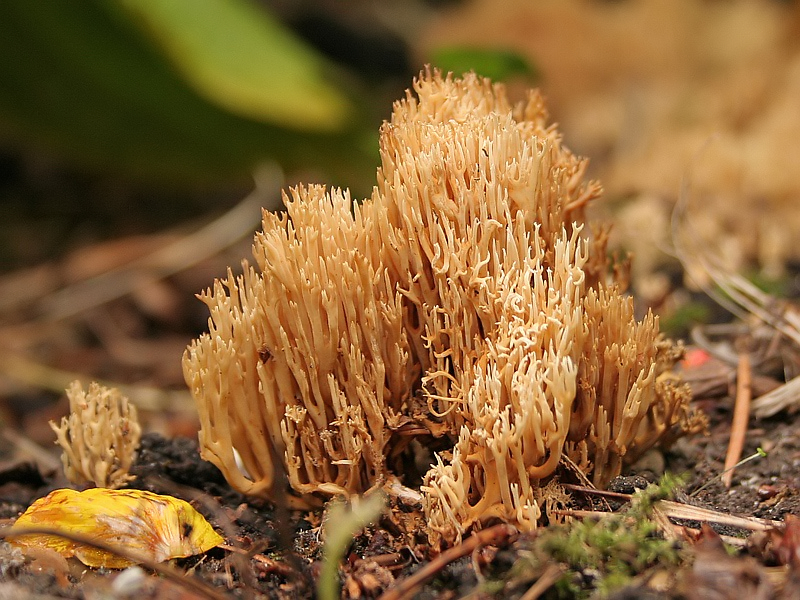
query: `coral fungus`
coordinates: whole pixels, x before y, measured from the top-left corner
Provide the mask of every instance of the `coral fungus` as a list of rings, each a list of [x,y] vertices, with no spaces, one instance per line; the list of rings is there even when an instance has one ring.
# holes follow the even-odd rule
[[[255,267],[246,263],[242,276],[229,275],[200,297],[211,310],[210,329],[186,350],[183,368],[201,415],[200,440],[203,456],[220,467],[233,486],[248,494],[276,495],[276,470],[285,469],[296,504],[310,504],[313,494],[355,494],[402,474],[397,458],[413,439],[438,438],[441,448],[421,486],[433,541],[455,542],[467,529],[497,518],[530,529],[542,518],[544,484],[568,458],[601,486],[619,473],[624,463],[660,441],[697,427],[699,420],[688,412],[688,389],[666,375],[678,354],[659,335],[656,317],[635,320],[631,299],[623,295],[605,251],[605,229],[584,221],[584,207],[601,193],[598,183],[584,180],[586,162],[565,149],[536,91],[520,104],[511,106],[502,87],[469,73],[461,79],[425,72],[381,129],[381,165],[372,197],[356,204],[345,192],[314,186],[293,188],[283,215],[264,213],[263,230],[254,240]]]
[[[64,472],[68,480],[77,485],[92,483],[98,487],[119,488],[132,479],[129,470],[134,461],[141,437],[141,429],[138,420],[136,407],[115,388],[108,388],[95,382],[90,383],[88,391],[84,391],[79,381],[73,381],[67,390],[70,406],[70,415],[62,419],[60,425],[50,422],[51,427],[57,435],[57,442],[63,450],[62,457]]]

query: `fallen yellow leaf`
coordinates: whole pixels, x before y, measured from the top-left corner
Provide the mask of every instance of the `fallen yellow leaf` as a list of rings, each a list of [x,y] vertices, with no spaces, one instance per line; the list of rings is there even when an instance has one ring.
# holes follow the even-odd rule
[[[172,497],[139,490],[114,490],[103,488],[95,488],[80,492],[69,489],[59,489],[36,501],[18,518],[12,529],[15,533],[34,528],[42,528],[85,536],[102,543],[121,548],[158,562],[202,553],[222,543],[223,539],[199,513],[185,501]],[[56,535],[32,533],[13,537],[8,541],[20,547],[45,547],[53,549],[66,557],[74,556],[87,565],[92,567],[123,568],[131,565],[132,561],[86,544],[81,544]]]

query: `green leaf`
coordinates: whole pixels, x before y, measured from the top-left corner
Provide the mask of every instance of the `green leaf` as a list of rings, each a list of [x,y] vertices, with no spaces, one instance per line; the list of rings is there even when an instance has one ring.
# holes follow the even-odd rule
[[[330,503],[326,520],[323,525],[325,540],[323,552],[323,561],[317,587],[317,597],[321,600],[334,600],[340,598],[339,587],[337,577],[339,565],[358,532],[366,526],[377,520],[386,508],[386,498],[381,492],[374,492],[360,498],[355,498],[349,506],[340,500],[335,500]]]
[[[335,131],[343,128],[350,110],[346,97],[324,78],[324,63],[312,50],[293,35],[263,9],[245,0],[120,0],[121,4],[154,39],[184,77],[203,97],[235,113],[249,118],[290,128],[313,131]]]
[[[77,166],[140,181],[195,187],[247,181],[255,165],[272,159],[288,169],[312,166],[326,171],[336,184],[351,185],[368,176],[371,183],[377,158],[377,143],[364,135],[365,128],[354,125],[336,134],[295,130],[250,119],[232,113],[198,95],[120,7],[119,0],[95,0],[53,1],[4,0],[0,5],[0,142],[59,157]]]
[[[538,79],[538,74],[534,66],[522,55],[512,50],[493,48],[482,48],[466,46],[450,46],[436,49],[430,58],[431,64],[445,72],[452,72],[457,75],[470,71],[474,71],[479,75],[498,81],[508,79],[514,76],[524,76],[534,79]]]

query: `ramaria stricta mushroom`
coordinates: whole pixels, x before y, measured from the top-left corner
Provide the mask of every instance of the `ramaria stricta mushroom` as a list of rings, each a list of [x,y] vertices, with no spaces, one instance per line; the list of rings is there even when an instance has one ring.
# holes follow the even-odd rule
[[[285,494],[275,474],[285,470],[295,505],[312,505],[319,496],[359,494],[403,475],[402,454],[413,442],[436,440],[438,451],[421,486],[432,542],[454,543],[468,530],[499,519],[526,530],[547,517],[548,495],[560,466],[568,462],[601,487],[650,447],[701,427],[702,419],[688,410],[689,392],[669,371],[681,352],[660,336],[655,316],[636,321],[631,298],[623,295],[623,267],[606,258],[606,229],[585,221],[584,210],[600,193],[600,185],[585,179],[586,162],[565,149],[536,91],[519,105],[510,105],[503,87],[471,74],[456,78],[425,71],[381,130],[381,165],[372,197],[356,204],[346,192],[316,186],[296,187],[285,198],[285,214],[263,214],[263,230],[254,237],[255,266],[245,262],[243,275],[229,274],[200,296],[210,309],[209,332],[193,342],[184,355],[184,374],[200,411],[200,450],[240,492],[274,498]]]
[[[115,388],[109,388],[93,381],[86,392],[78,381],[73,381],[66,391],[70,406],[70,414],[62,419],[60,425],[50,420],[50,425],[57,437],[57,443],[62,449],[62,462],[65,475],[70,482],[77,485],[92,484],[96,486],[114,489],[121,487],[133,478],[128,472],[135,459],[141,436],[136,407]]]

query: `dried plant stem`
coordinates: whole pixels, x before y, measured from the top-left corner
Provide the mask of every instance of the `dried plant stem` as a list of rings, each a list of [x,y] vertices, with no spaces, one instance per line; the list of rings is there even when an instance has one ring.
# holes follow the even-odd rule
[[[536,600],[546,591],[556,583],[565,571],[565,567],[559,564],[551,564],[546,568],[544,572],[539,578],[520,598],[520,600]]]
[[[442,570],[447,565],[458,559],[471,554],[474,550],[482,546],[499,544],[507,540],[517,532],[516,528],[506,524],[499,524],[475,533],[460,544],[449,549],[410,576],[403,580],[397,585],[380,596],[379,600],[400,600],[411,597],[419,586]]]
[[[736,395],[731,433],[722,476],[722,481],[726,488],[730,488],[735,467],[742,456],[750,413],[752,375],[749,354],[743,351],[738,358]]]
[[[17,451],[29,456],[34,459],[41,469],[46,470],[57,470],[61,468],[61,462],[53,454],[30,439],[24,436],[15,430],[9,427],[2,428],[2,437],[16,447]]]
[[[752,403],[752,410],[754,415],[759,418],[766,418],[770,417],[784,409],[795,410],[800,403],[800,376],[797,376],[774,390],[755,399]]]
[[[666,530],[664,526],[658,523],[658,528],[660,532],[666,539],[673,540],[686,540],[686,532],[694,532],[695,535],[699,535],[700,529],[691,527],[673,524],[670,522],[670,530]],[[578,510],[560,510],[558,514],[575,518],[604,518],[618,513],[598,511]],[[726,535],[720,535],[720,537],[725,544],[738,548],[743,548],[747,546],[747,538],[737,537]]]
[[[632,495],[619,492],[615,492],[607,490],[603,490],[590,486],[585,486],[566,483],[562,483],[561,486],[567,490],[575,491],[607,498],[611,498],[616,500],[620,500],[624,502],[630,501]]]
[[[753,517],[741,517],[724,513],[710,509],[690,505],[672,501],[663,500],[657,505],[669,518],[693,520],[731,526],[750,531],[765,531],[771,529],[784,527],[784,522]]]
[[[707,251],[706,247],[701,247],[702,237],[693,225],[688,215],[688,205],[691,192],[691,173],[683,181],[679,198],[672,215],[671,229],[675,256],[681,261],[685,272],[691,276],[699,270],[691,268],[696,264],[719,289],[715,289],[706,281],[696,281],[706,294],[731,313],[744,321],[749,313],[781,333],[796,344],[800,346],[800,312],[795,307],[764,292],[739,274],[730,272],[724,266],[719,252]]]
[[[44,321],[51,322],[68,318],[127,294],[148,279],[161,279],[180,272],[231,245],[250,233],[259,220],[261,207],[275,203],[282,177],[274,168],[256,174],[256,188],[236,206],[214,221],[194,232],[148,255],[142,257],[122,267],[76,283],[60,290],[41,300]]]
[[[783,528],[784,522],[752,517],[741,517],[719,512],[714,510],[666,500],[662,500],[657,503],[657,507],[668,517],[672,519],[680,519],[721,524],[749,531],[766,531],[770,529]],[[560,515],[582,518],[600,518],[619,513],[601,511],[583,510],[559,510],[554,512]]]
[[[752,517],[741,517],[724,513],[710,509],[698,507],[679,502],[667,500],[659,500],[657,506],[665,515],[671,518],[715,523],[755,531],[763,531],[773,528],[780,528],[784,527],[784,522]],[[571,484],[562,484],[567,489],[612,498],[623,501],[630,501],[634,495],[595,489]],[[578,510],[562,510],[557,513],[577,517],[605,516],[615,513],[602,511]],[[759,447],[759,452],[741,462],[760,456],[767,456]]]

